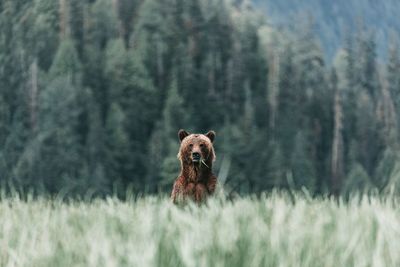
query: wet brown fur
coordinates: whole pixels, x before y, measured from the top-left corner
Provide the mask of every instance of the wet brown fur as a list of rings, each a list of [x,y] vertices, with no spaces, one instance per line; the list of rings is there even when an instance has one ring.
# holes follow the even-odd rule
[[[213,194],[215,191],[217,181],[217,177],[212,172],[212,165],[215,158],[215,152],[212,142],[215,136],[215,132],[211,131],[205,135],[201,134],[190,134],[185,131],[180,130],[178,134],[181,141],[180,149],[178,154],[178,158],[181,163],[181,172],[174,184],[173,189],[171,194],[171,198],[174,203],[191,199],[198,203],[205,201],[208,196]],[[197,152],[201,154],[201,158],[206,164],[193,162],[192,157],[192,152]]]

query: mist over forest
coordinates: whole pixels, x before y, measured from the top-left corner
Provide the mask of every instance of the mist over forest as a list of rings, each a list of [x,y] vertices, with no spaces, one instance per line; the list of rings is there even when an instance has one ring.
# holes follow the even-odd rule
[[[224,174],[221,182],[228,195],[258,193],[274,189],[307,190],[311,195],[326,194],[346,194],[356,191],[398,192],[400,188],[399,120],[400,116],[400,63],[398,37],[395,33],[400,25],[396,16],[400,8],[395,1],[386,1],[366,15],[364,21],[350,30],[341,28],[352,17],[363,13],[354,0],[349,9],[339,0],[316,8],[311,17],[302,14],[283,27],[278,19],[286,3],[295,14],[300,8],[291,1],[276,1],[268,7],[271,13],[258,1],[199,0],[2,0],[0,6],[0,180],[2,187],[27,191],[101,196],[113,194],[123,197],[128,189],[136,193],[169,193],[180,167],[177,157],[179,142],[177,134],[179,129],[203,133],[211,129],[216,131],[215,147],[217,156],[215,174]],[[378,14],[389,14],[385,20],[377,20]],[[333,16],[338,13],[343,14],[343,19]]]
[[[388,59],[388,43],[396,40],[400,27],[400,22],[398,19],[398,12],[400,9],[400,2],[395,0],[375,1],[343,0],[328,1],[320,0],[253,0],[254,6],[267,16],[267,22],[276,27],[292,27],[298,20],[305,19],[311,20],[314,25],[314,30],[324,49],[325,59],[331,62],[335,56],[339,48],[343,46],[343,43],[347,36],[361,30],[365,27],[374,34],[378,59],[382,61]]]

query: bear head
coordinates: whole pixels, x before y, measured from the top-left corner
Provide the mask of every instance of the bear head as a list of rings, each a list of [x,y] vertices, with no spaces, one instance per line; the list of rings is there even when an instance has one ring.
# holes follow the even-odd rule
[[[200,165],[203,163],[210,168],[211,164],[215,159],[215,154],[213,146],[213,142],[215,138],[215,131],[210,131],[205,134],[191,134],[186,131],[181,129],[178,133],[179,139],[181,143],[180,148],[178,155],[178,159],[183,163],[192,164],[196,164]]]

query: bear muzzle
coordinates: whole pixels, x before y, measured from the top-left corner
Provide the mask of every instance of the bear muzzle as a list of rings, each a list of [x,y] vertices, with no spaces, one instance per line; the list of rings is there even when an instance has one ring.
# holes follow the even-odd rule
[[[200,162],[201,158],[201,154],[197,152],[193,152],[192,155],[192,161],[195,163]]]

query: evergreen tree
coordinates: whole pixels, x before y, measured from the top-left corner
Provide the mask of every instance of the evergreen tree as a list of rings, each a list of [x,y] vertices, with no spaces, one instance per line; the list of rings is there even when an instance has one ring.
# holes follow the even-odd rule
[[[118,21],[117,14],[113,10],[112,2],[108,0],[100,0],[95,2],[87,8],[89,10],[85,14],[84,19],[85,29],[84,36],[85,44],[83,57],[82,61],[83,65],[83,85],[90,88],[95,102],[99,105],[102,123],[103,127],[106,120],[107,110],[109,105],[108,96],[109,92],[108,87],[107,80],[105,76],[106,66],[106,62],[105,51],[108,43],[110,43],[118,34]]]
[[[70,81],[71,84],[76,85],[80,85],[81,81],[81,64],[80,62],[72,40],[67,39],[62,41],[55,56],[53,63],[49,71],[50,79],[63,76],[67,77]]]
[[[316,192],[321,193],[328,180],[323,178],[329,175],[328,168],[331,145],[331,136],[332,130],[331,128],[332,122],[331,114],[332,100],[333,96],[325,77],[323,53],[313,34],[313,24],[309,20],[299,24],[299,33],[298,40],[296,40],[294,62],[296,69],[298,69],[297,76],[297,80],[298,88],[297,95],[299,103],[297,109],[300,113],[300,128],[302,129],[310,149],[311,163],[315,169],[315,174],[318,178],[316,181]]]
[[[376,46],[374,34],[371,32],[361,31],[358,36],[356,45],[357,45],[356,55],[358,59],[355,63],[355,81],[360,91],[366,91],[370,95],[373,100],[377,100],[380,95],[380,88],[377,65],[376,64]]]
[[[0,94],[0,143],[3,146],[4,143],[8,134],[8,120],[9,116],[8,112],[8,108],[2,96]]]
[[[67,36],[75,41],[74,44],[80,58],[81,58],[83,52],[84,46],[84,15],[86,11],[87,13],[85,2],[80,0],[69,0],[66,2],[67,8],[67,12],[70,12],[67,16],[70,31]]]
[[[143,64],[153,84],[158,91],[157,96],[157,116],[161,116],[162,111],[168,88],[169,72],[174,56],[175,46],[179,41],[179,37],[180,29],[175,22],[180,16],[179,10],[175,1],[169,0],[164,1],[154,0],[146,0],[141,6],[138,12],[141,15],[136,23],[134,43],[137,53],[142,55]]]
[[[59,1],[49,0],[42,0],[38,1],[34,1],[34,12],[32,20],[33,20],[32,25],[33,30],[30,31],[32,42],[29,46],[34,51],[38,60],[38,65],[41,69],[48,70],[51,65],[59,44],[57,22],[58,24],[59,8]]]
[[[113,87],[109,95],[112,102],[119,105],[125,117],[123,129],[127,135],[129,140],[129,155],[124,160],[129,164],[130,168],[125,170],[122,174],[124,184],[133,183],[138,190],[142,190],[145,183],[147,160],[147,146],[154,124],[152,121],[155,113],[154,88],[148,75],[142,64],[142,60],[139,54],[130,52],[124,48],[123,41],[120,39],[109,44],[107,49],[106,76],[109,82]]]
[[[163,120],[162,140],[161,145],[158,150],[163,156],[160,173],[161,175],[161,184],[171,184],[176,178],[179,173],[180,167],[177,158],[177,154],[179,150],[179,142],[177,136],[177,129],[183,129],[187,123],[185,111],[183,105],[183,100],[178,91],[177,78],[175,77],[171,83],[169,90],[168,95],[163,113]]]
[[[37,137],[40,147],[36,158],[39,171],[38,176],[41,178],[45,188],[51,192],[57,192],[61,189],[71,191],[80,189],[81,183],[79,174],[82,167],[82,160],[80,156],[82,152],[81,136],[79,130],[80,123],[79,119],[83,111],[78,99],[82,96],[80,85],[81,69],[79,60],[73,44],[70,40],[66,40],[61,43],[50,70],[49,85],[40,93],[39,126]]]
[[[135,25],[134,21],[137,16],[140,6],[144,0],[113,0],[114,7],[119,18],[119,33],[120,37],[124,40],[127,47],[130,40],[131,35],[133,32],[133,26]]]
[[[379,155],[383,146],[383,141],[381,138],[379,129],[378,124],[379,123],[375,114],[375,110],[374,106],[373,101],[369,95],[366,91],[359,93],[358,104],[356,108],[356,123],[357,130],[356,134],[357,152],[358,152],[357,157],[358,160],[362,165],[370,176],[373,174],[374,167],[377,162],[378,155]]]
[[[376,168],[374,181],[378,189],[382,190],[383,188],[393,186],[389,184],[397,183],[396,182],[394,177],[396,170],[396,165],[399,161],[399,157],[398,152],[389,147],[383,153],[383,155],[381,159],[378,163]]]
[[[80,175],[85,182],[84,188],[93,194],[97,195],[98,194],[103,195],[106,193],[111,193],[111,185],[113,181],[113,177],[108,177],[106,171],[107,148],[106,145],[106,133],[100,110],[100,105],[95,100],[90,90],[86,87],[84,96],[79,100],[81,108],[82,106],[86,127],[85,132],[87,133],[84,139],[83,147],[84,146],[83,156],[85,160],[83,169]]]
[[[128,160],[131,152],[129,148],[129,137],[125,129],[126,119],[125,115],[118,103],[113,103],[109,109],[105,127],[106,139],[105,143],[106,155],[105,165],[106,171],[106,175],[113,185],[123,188],[125,184],[125,175],[130,172],[132,168],[131,164]]]
[[[18,171],[21,165],[21,161],[30,136],[29,113],[29,106],[26,95],[26,87],[28,83],[28,79],[29,67],[34,56],[34,51],[27,49],[32,43],[30,31],[32,30],[32,16],[27,15],[28,11],[32,9],[33,2],[29,1],[3,1],[0,10],[0,46],[0,97],[4,105],[2,107],[2,120],[7,123],[1,128],[6,131],[2,133],[4,139],[0,146],[2,173],[2,178],[10,180],[15,183],[26,185],[26,177],[17,177]]]
[[[356,163],[350,169],[350,171],[342,188],[342,193],[347,196],[348,196],[352,193],[367,193],[373,190],[373,186],[370,180],[370,178],[368,174],[365,170],[360,164]]]
[[[334,92],[335,92],[333,109],[334,115],[334,123],[332,148],[331,165],[331,190],[335,195],[339,195],[340,188],[343,178],[345,169],[344,168],[344,155],[343,126],[342,91],[339,91],[335,69],[333,69],[332,74],[331,81]]]
[[[386,79],[388,88],[388,92],[390,95],[393,102],[394,107],[396,116],[396,123],[398,128],[400,125],[400,92],[400,58],[398,44],[396,43],[392,43],[389,48],[389,57],[386,70]]]
[[[316,29],[310,20],[298,20],[292,28],[281,29],[267,23],[248,1],[192,0],[102,0],[90,1],[68,0],[2,0],[0,4],[0,161],[1,180],[10,180],[22,188],[33,187],[40,190],[60,191],[91,196],[115,193],[122,198],[128,185],[142,192],[168,191],[180,168],[176,156],[179,146],[176,133],[181,127],[195,133],[215,129],[219,137],[215,144],[218,156],[216,171],[221,168],[223,182],[230,193],[256,193],[276,187],[300,189],[304,187],[317,194],[327,192],[371,191],[376,188],[384,192],[397,192],[400,165],[398,156],[400,115],[400,64],[398,45],[393,41],[389,43],[387,64],[377,64],[375,34],[362,28],[355,34],[348,32],[331,68],[315,36]]]
[[[291,167],[292,180],[288,182],[289,187],[295,187],[292,189],[300,189],[303,187],[313,193],[315,189],[316,185],[316,176],[315,169],[311,160],[309,154],[307,150],[307,140],[301,131],[296,134],[295,142],[295,146],[292,154],[290,159],[292,168]]]
[[[277,131],[277,136],[281,145],[283,154],[289,155],[293,149],[296,132],[296,128],[300,127],[299,118],[300,113],[297,112],[293,113],[294,110],[298,111],[298,104],[295,86],[295,82],[293,78],[295,74],[295,70],[293,64],[293,54],[291,46],[286,46],[286,52],[281,60],[278,97]]]

